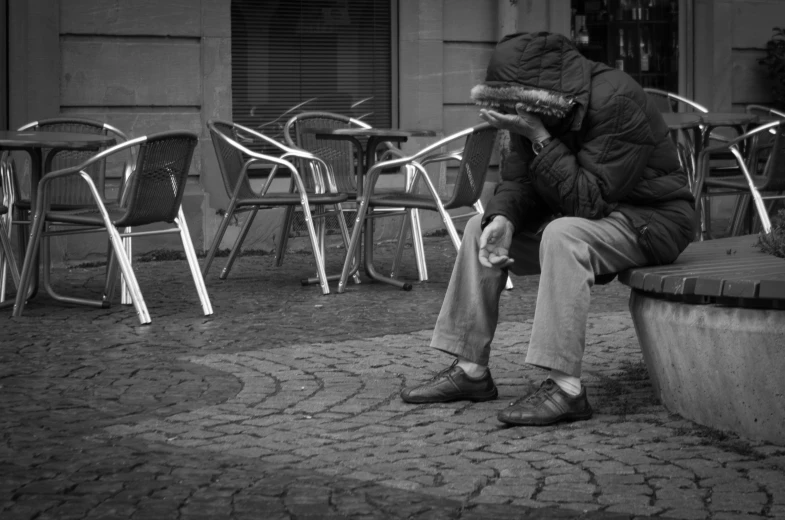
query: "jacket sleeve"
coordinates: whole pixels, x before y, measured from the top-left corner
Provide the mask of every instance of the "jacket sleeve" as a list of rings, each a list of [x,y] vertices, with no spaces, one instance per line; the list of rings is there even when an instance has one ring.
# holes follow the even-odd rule
[[[512,223],[516,232],[525,228],[535,230],[544,215],[548,213],[548,208],[536,192],[530,174],[530,166],[534,155],[527,141],[523,137],[511,134],[507,153],[502,153],[501,170],[501,181],[496,185],[494,194],[486,206],[483,226],[496,215],[503,215]]]
[[[584,135],[581,146],[575,154],[563,143],[556,139],[538,155],[530,165],[532,184],[537,192],[554,213],[593,219],[605,218],[640,180],[655,144],[652,129],[644,108],[645,101],[633,99],[634,93],[618,93],[603,97],[600,103],[591,106],[581,131]]]

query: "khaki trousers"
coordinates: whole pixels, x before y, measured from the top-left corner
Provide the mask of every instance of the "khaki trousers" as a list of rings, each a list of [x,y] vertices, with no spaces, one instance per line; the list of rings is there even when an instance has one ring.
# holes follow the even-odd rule
[[[647,259],[637,243],[637,233],[625,216],[617,211],[605,218],[596,220],[573,217],[563,217],[550,222],[540,235],[519,233],[514,238],[509,252],[515,263],[509,268],[517,275],[540,273],[536,307],[526,362],[543,368],[557,370],[579,378],[585,343],[585,332],[590,302],[590,291],[596,275],[616,273],[628,268],[648,264]],[[481,216],[474,216],[467,224],[442,307],[436,323],[431,343],[432,347],[484,366],[488,365],[491,346],[498,320],[500,296],[507,278],[506,270],[483,267],[478,259]]]

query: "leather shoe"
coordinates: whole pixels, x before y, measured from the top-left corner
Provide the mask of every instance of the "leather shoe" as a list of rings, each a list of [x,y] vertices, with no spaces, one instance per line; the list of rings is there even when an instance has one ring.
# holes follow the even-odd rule
[[[408,403],[442,403],[463,400],[467,400],[476,402],[492,400],[497,398],[498,392],[488,369],[482,377],[474,378],[470,377],[458,366],[456,360],[451,366],[438,373],[430,382],[417,386],[406,388],[401,391],[401,398]]]
[[[506,424],[531,426],[538,425],[547,425],[562,421],[586,420],[592,416],[593,412],[588,401],[585,386],[578,396],[572,396],[563,391],[552,379],[546,379],[537,391],[516,404],[512,404],[497,415],[498,419]]]

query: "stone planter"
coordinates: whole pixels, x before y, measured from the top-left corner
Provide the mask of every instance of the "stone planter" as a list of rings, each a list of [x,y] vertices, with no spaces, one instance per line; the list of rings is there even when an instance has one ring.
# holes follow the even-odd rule
[[[695,305],[655,298],[633,289],[630,300],[630,309],[644,358],[656,392],[667,409],[703,425],[734,432],[747,438],[785,445],[785,310],[739,308],[717,305]]]

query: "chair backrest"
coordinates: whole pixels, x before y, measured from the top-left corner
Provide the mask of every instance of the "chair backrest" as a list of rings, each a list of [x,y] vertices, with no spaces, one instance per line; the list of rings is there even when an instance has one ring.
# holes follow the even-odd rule
[[[19,128],[19,131],[33,130],[38,131],[75,133],[101,135],[111,135],[115,137],[118,144],[128,140],[128,136],[121,131],[102,122],[84,118],[53,118],[29,123]],[[52,196],[51,201],[54,206],[77,207],[92,206],[93,198],[85,183],[75,177],[68,177],[54,180],[51,190]],[[50,149],[42,149],[44,173],[80,164],[87,160],[98,152],[88,151],[69,150],[61,151],[50,157]],[[105,183],[106,161],[98,161],[90,166],[87,171],[93,180],[101,194],[105,194]]]
[[[764,183],[759,186],[760,191],[775,191],[773,192],[785,191],[785,122],[775,128],[770,141],[766,145],[771,147],[761,174],[765,179]]]
[[[498,133],[497,128],[486,126],[477,129],[467,136],[464,147],[455,186],[450,199],[443,204],[446,209],[463,207],[472,205],[481,197],[488,168]]]
[[[357,165],[354,146],[351,142],[338,140],[317,140],[314,134],[302,131],[306,128],[355,128],[360,127],[369,128],[370,126],[358,120],[337,113],[314,111],[309,111],[296,114],[288,120],[284,129],[284,137],[288,146],[304,149],[323,159],[332,169],[338,192],[356,192],[356,185]],[[304,182],[311,183],[311,179],[304,175]]]
[[[756,133],[749,142],[749,165],[752,169],[752,174],[757,173],[761,166],[765,164],[768,159],[775,138],[777,134],[777,129],[773,129],[765,133]],[[768,122],[785,119],[785,112],[777,110],[771,107],[757,104],[750,104],[744,107],[746,113],[758,116],[760,125]]]
[[[150,135],[139,146],[135,167],[124,187],[123,194],[124,215],[114,223],[119,227],[137,226],[159,222],[173,222],[179,212],[194,151],[198,141],[197,135],[189,132],[171,131]]]
[[[692,100],[671,92],[647,87],[643,89],[649,98],[661,112],[669,113],[680,112],[695,112],[708,113],[707,108]]]
[[[773,120],[778,119],[785,119],[785,111],[779,110],[768,106],[756,104],[750,104],[745,107],[745,112],[751,114],[763,117],[764,118],[769,118]]]
[[[216,120],[208,122],[208,126],[225,188],[230,199],[236,190],[238,181],[242,183],[238,196],[240,198],[251,198],[255,195],[247,176],[241,175],[243,166],[248,159],[241,151],[226,142],[217,135],[219,133],[233,140],[238,140],[237,129],[234,123]]]

